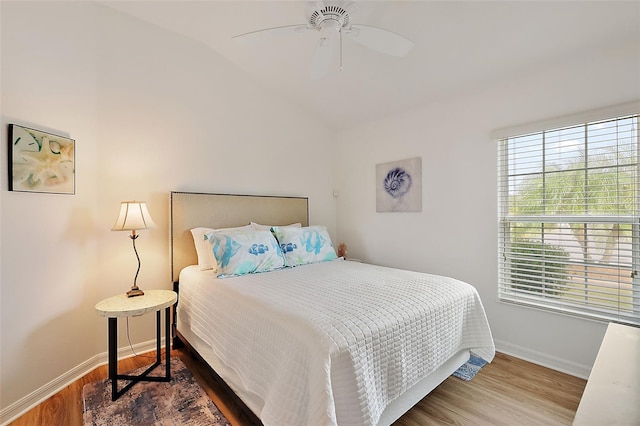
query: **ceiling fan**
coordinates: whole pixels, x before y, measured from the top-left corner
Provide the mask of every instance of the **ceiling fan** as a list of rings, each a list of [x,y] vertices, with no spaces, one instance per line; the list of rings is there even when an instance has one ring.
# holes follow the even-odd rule
[[[263,40],[270,36],[299,34],[309,31],[317,31],[320,37],[314,55],[311,66],[311,78],[316,79],[323,77],[328,71],[335,46],[339,43],[340,51],[340,67],[342,71],[342,36],[345,35],[363,46],[382,53],[399,57],[405,56],[413,48],[413,42],[397,33],[377,27],[352,23],[352,16],[359,8],[352,2],[341,5],[326,5],[320,0],[308,4],[306,23],[262,29],[234,36],[233,39],[241,41],[254,41]]]

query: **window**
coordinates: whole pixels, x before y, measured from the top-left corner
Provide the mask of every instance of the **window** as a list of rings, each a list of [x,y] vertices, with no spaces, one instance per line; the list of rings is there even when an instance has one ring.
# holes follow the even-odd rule
[[[629,115],[565,127],[500,138],[498,151],[499,177],[499,299],[594,318],[640,325],[640,212],[638,115]]]

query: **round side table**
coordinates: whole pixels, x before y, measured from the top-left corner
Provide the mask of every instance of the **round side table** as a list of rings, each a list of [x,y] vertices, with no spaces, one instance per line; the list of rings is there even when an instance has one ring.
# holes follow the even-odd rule
[[[112,401],[116,400],[136,383],[142,381],[153,381],[166,382],[170,381],[170,309],[177,301],[177,293],[169,290],[146,290],[143,296],[129,297],[125,294],[115,296],[102,300],[95,305],[95,309],[100,316],[108,317],[108,358],[109,378],[112,383]],[[156,311],[156,362],[139,375],[118,375],[117,361],[117,318],[122,317],[132,317],[139,316]],[[165,312],[165,363],[166,372],[164,376],[147,376],[151,371],[161,364],[161,312],[164,308]],[[131,381],[120,390],[118,390],[118,380],[126,380]]]

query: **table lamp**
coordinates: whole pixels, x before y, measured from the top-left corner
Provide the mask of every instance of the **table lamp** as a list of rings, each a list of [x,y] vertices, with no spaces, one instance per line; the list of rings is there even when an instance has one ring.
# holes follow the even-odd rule
[[[130,238],[132,240],[134,252],[138,262],[138,267],[134,279],[133,285],[126,295],[129,297],[139,296],[145,293],[139,288],[136,283],[141,263],[135,245],[135,241],[139,236],[135,231],[157,227],[150,215],[145,202],[130,201],[126,201],[121,203],[120,213],[115,224],[111,231],[126,231],[131,230]]]

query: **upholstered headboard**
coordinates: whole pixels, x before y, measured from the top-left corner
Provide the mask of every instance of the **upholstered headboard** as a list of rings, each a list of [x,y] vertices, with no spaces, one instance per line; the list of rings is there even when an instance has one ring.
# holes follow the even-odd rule
[[[308,198],[300,197],[290,197],[216,194],[187,192],[171,192],[171,216],[170,220],[171,270],[173,282],[177,282],[181,270],[186,266],[197,264],[197,257],[192,236],[190,230],[196,227],[221,228],[240,226],[253,222],[269,225],[283,225],[300,222],[303,226],[308,226]]]

